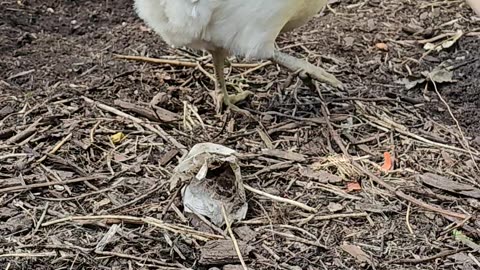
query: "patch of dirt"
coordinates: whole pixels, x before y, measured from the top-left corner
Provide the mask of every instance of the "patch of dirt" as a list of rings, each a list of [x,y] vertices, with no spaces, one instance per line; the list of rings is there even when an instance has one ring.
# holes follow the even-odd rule
[[[458,45],[458,49],[453,52],[444,54],[439,57],[442,61],[449,61],[454,65],[460,66],[455,70],[454,79],[459,82],[441,86],[439,90],[442,96],[447,102],[462,128],[466,130],[467,134],[475,138],[480,132],[480,100],[480,77],[478,76],[480,68],[480,38],[471,37],[460,41]],[[432,105],[443,109],[437,110],[440,114],[439,121],[454,125],[450,114],[443,103],[438,102],[438,98],[436,98],[436,102],[432,102]]]
[[[249,268],[261,269],[476,269],[474,245],[480,237],[479,199],[465,194],[479,194],[478,164],[480,160],[480,50],[480,22],[464,4],[457,1],[335,1],[310,23],[294,32],[283,34],[278,38],[278,45],[289,53],[326,68],[347,85],[343,91],[301,80],[283,68],[271,65],[256,69],[230,67],[228,78],[232,92],[237,88],[254,90],[256,94],[240,105],[259,118],[262,125],[238,115],[215,115],[212,94],[214,84],[205,73],[212,73],[207,54],[187,49],[175,50],[167,46],[135,16],[131,1],[26,1],[0,2],[0,250],[0,269],[111,269],[116,268],[209,269],[214,266],[234,270],[240,263],[223,230],[201,220],[190,222],[183,216],[180,192],[169,190],[168,180],[182,153],[197,143],[208,141],[225,145],[238,150],[245,183],[259,190],[315,208],[316,212],[247,191],[249,209],[246,220],[232,225]],[[431,70],[445,62],[452,68],[455,83],[420,83],[409,90],[399,81],[423,78],[422,72]],[[465,33],[451,48],[426,54],[420,41],[459,31]],[[202,68],[179,65],[161,65],[116,58],[116,54],[199,62]],[[275,148],[277,155],[265,155],[265,148]],[[455,182],[472,190],[455,190]],[[429,186],[421,180],[424,174],[429,174]],[[449,110],[458,122],[465,136],[461,134]],[[458,240],[459,232],[471,240]],[[443,189],[434,188],[436,180]]]

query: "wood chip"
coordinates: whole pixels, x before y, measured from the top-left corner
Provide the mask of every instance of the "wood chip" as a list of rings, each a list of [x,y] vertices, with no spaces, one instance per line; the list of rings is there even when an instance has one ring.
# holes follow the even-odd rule
[[[203,265],[214,265],[229,264],[240,263],[239,258],[236,252],[233,244],[231,240],[215,240],[207,242],[204,246],[200,248],[200,256],[199,263]],[[248,259],[248,255],[252,249],[249,245],[242,241],[238,241],[238,244],[243,257],[246,261]]]
[[[331,184],[340,183],[344,180],[340,177],[332,174],[326,171],[316,171],[310,168],[303,168],[303,167],[299,169],[299,171],[301,175],[316,181],[320,183],[325,183],[325,184],[329,183]]]
[[[371,264],[371,261],[368,255],[359,247],[355,245],[350,245],[346,244],[341,246],[342,250],[343,250],[349,254],[357,260],[357,261],[361,263],[364,262]]]
[[[273,149],[267,149],[262,151],[262,154],[273,157],[289,160],[299,162],[303,162],[306,160],[305,156],[301,154],[288,151],[279,150]]]
[[[480,198],[480,190],[470,185],[457,182],[450,180],[445,177],[438,175],[430,173],[426,173],[419,177],[427,185],[453,193],[461,195],[478,199]]]

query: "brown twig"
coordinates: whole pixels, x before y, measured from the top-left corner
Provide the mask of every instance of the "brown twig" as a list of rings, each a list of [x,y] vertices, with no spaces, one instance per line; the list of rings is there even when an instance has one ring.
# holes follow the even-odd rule
[[[426,257],[415,259],[399,259],[393,260],[386,262],[386,265],[393,264],[391,263],[400,264],[418,264],[428,262],[437,259],[449,256],[468,250],[470,248],[460,248],[462,249],[454,250],[444,251],[434,255]]]
[[[229,234],[233,244],[238,257],[242,266],[244,270],[248,270],[248,268],[246,265],[244,260],[240,249],[238,243],[232,230],[230,222],[226,213],[225,207],[222,204],[222,211],[223,217],[227,227],[227,230]]]
[[[314,208],[299,202],[292,200],[276,196],[259,190],[252,187],[248,185],[244,184],[245,189],[257,194],[268,198],[278,202],[286,203],[305,210],[309,212],[316,212],[318,211]]]
[[[20,132],[14,136],[8,139],[7,143],[11,144],[14,143],[15,143],[27,137],[31,134],[35,132],[43,119],[41,116],[39,119],[38,119],[28,127],[24,130]]]
[[[0,194],[14,192],[30,190],[36,188],[46,187],[56,185],[62,185],[81,182],[86,181],[90,181],[103,179],[107,179],[109,178],[103,175],[94,175],[92,176],[84,177],[56,182],[38,183],[34,184],[17,186],[0,189]]]
[[[194,230],[189,228],[181,227],[173,224],[169,224],[157,219],[150,217],[144,217],[146,218],[139,217],[120,215],[100,215],[98,216],[72,216],[46,222],[41,227],[45,227],[69,221],[101,220],[116,220],[136,224],[142,223],[147,224],[175,233],[185,234],[190,236],[195,239],[202,241],[207,241],[211,239],[223,239],[223,236],[220,236],[212,234]]]
[[[289,223],[299,223],[297,224],[302,225],[306,224],[311,221],[322,221],[335,219],[352,218],[357,218],[366,217],[369,215],[366,213],[361,212],[363,213],[349,213],[335,214],[319,216],[315,215],[312,215],[306,218],[290,220]]]
[[[93,100],[87,97],[83,96],[82,98],[89,104],[95,105],[103,110],[110,112],[139,124],[143,124],[146,128],[158,135],[165,140],[171,143],[180,150],[183,155],[187,153],[186,147],[180,143],[174,138],[168,134],[158,125],[154,126],[138,118],[131,115],[125,113],[117,109],[112,107]]]
[[[458,120],[453,113],[450,106],[449,105],[442,96],[439,91],[435,82],[431,77],[429,74],[430,81],[433,83],[434,89],[441,102],[445,105],[451,117],[454,121],[457,128],[460,134],[460,136],[463,142],[463,145],[468,152],[474,165],[477,170],[477,172],[480,172],[480,169],[473,154],[472,149],[471,149],[468,141],[465,137],[464,133],[460,125]]]
[[[165,59],[146,57],[139,56],[121,55],[114,55],[115,58],[120,59],[128,60],[139,61],[156,64],[162,64],[175,66],[194,67],[198,67],[198,62],[188,61],[184,61]],[[231,63],[231,66],[237,68],[242,68],[251,69],[256,68],[259,66],[265,66],[273,63],[269,60],[268,62],[262,63]],[[214,68],[212,64],[206,64],[206,66],[210,68]]]
[[[0,258],[17,257],[31,258],[40,257],[53,257],[57,256],[57,253],[53,251],[51,252],[33,253],[20,253],[0,254]]]
[[[430,205],[403,192],[398,190],[392,186],[388,184],[379,177],[375,175],[361,165],[351,157],[337,132],[333,128],[333,127],[328,120],[329,115],[328,110],[326,106],[322,106],[323,112],[328,126],[333,139],[338,146],[342,151],[345,156],[349,158],[351,163],[360,171],[367,175],[372,180],[381,186],[385,188],[398,197],[410,202],[427,210],[462,219],[466,219],[468,215],[457,213],[443,209],[439,207]],[[317,86],[317,90],[321,98],[321,92]]]
[[[38,158],[37,163],[40,163],[44,161],[48,156],[49,155],[53,155],[72,137],[72,133],[70,133],[59,142],[46,154],[39,159]]]
[[[168,263],[154,259],[141,257],[136,256],[122,253],[101,251],[96,250],[95,253],[99,255],[108,256],[118,257],[120,258],[129,259],[141,262],[148,262],[156,264],[162,266],[162,269],[167,269],[165,270],[174,269],[186,269],[185,267],[180,264]]]

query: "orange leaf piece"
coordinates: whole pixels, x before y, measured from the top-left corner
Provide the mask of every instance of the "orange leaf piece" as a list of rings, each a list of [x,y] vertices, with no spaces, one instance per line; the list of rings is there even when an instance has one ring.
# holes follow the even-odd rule
[[[384,171],[390,171],[392,169],[393,165],[391,154],[388,152],[384,152],[384,163],[381,168]]]
[[[357,182],[348,182],[347,185],[346,192],[358,191],[362,190],[362,189],[359,183]]]
[[[388,45],[384,43],[378,43],[374,45],[379,49],[384,51],[388,51]]]

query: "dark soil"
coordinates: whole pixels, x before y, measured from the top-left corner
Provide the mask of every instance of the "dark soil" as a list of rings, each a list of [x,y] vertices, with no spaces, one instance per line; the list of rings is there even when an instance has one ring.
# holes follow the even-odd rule
[[[216,115],[212,97],[213,83],[200,68],[154,64],[117,58],[116,54],[197,61],[211,74],[206,53],[186,49],[173,50],[135,16],[132,1],[9,1],[0,2],[0,269],[208,269],[215,266],[225,269],[241,269],[231,245],[225,255],[208,253],[204,247],[229,245],[227,241],[212,242],[221,234],[210,227],[184,218],[180,193],[169,189],[169,179],[183,152],[199,142],[213,142],[233,148],[240,153],[242,175],[248,185],[273,195],[297,201],[317,209],[315,216],[304,209],[247,192],[249,209],[246,220],[232,224],[238,242],[245,248],[244,258],[251,269],[478,269],[480,256],[474,245],[480,240],[479,197],[480,123],[480,21],[463,3],[456,1],[332,1],[331,7],[302,28],[279,37],[278,45],[286,51],[328,69],[347,85],[342,91],[319,84],[310,86],[286,70],[272,65],[244,74],[248,69],[232,67],[227,79],[234,86],[255,91],[256,95],[239,104],[259,118],[263,126],[240,115]],[[452,67],[454,82],[420,83],[409,90],[399,81],[420,79],[443,62]],[[428,54],[419,41],[458,31],[465,33],[452,47]],[[470,217],[464,221],[432,210],[434,206]],[[182,230],[188,228],[197,231],[205,230],[214,235],[204,240]],[[393,168],[382,171],[386,151],[393,157]],[[283,151],[283,155],[266,155],[263,150],[270,147]],[[424,176],[431,173],[439,185],[426,184]],[[127,137],[115,143],[112,136],[121,132]],[[471,240],[461,240],[452,233],[454,229]],[[208,265],[199,264],[200,257],[210,255]],[[149,218],[160,220],[168,227],[156,226]],[[197,109],[201,123],[187,106]],[[112,112],[112,107],[128,115]],[[414,199],[426,202],[420,207]],[[290,150],[300,155],[292,158]],[[355,157],[355,163],[344,157]]]

